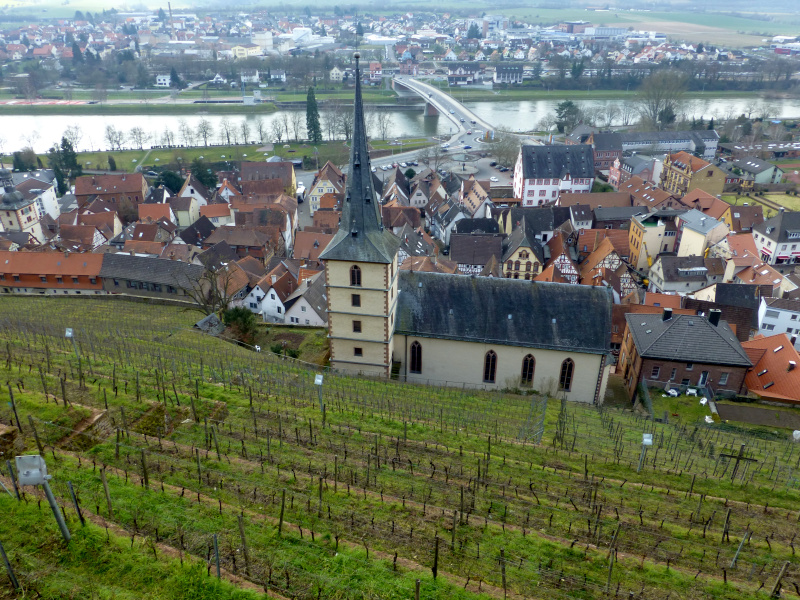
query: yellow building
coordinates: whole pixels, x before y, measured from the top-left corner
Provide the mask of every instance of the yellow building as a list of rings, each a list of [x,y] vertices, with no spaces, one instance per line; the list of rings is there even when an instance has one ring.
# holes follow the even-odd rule
[[[332,368],[341,370],[388,377],[391,373],[394,344],[394,330],[397,301],[398,257],[399,239],[382,226],[379,196],[374,188],[366,138],[360,78],[357,78],[354,111],[353,141],[351,145],[350,164],[339,229],[334,238],[319,257],[325,262],[327,287],[328,321]],[[356,53],[357,70],[359,53]]]
[[[665,210],[652,212],[644,215],[636,215],[631,218],[629,233],[630,262],[638,272],[646,273],[661,252],[674,252],[677,234],[677,227],[674,220],[678,211]]]
[[[262,55],[262,47],[257,44],[245,44],[231,47],[231,53],[234,59],[244,59],[249,57],[260,56]]]
[[[723,194],[726,177],[725,171],[702,159],[685,152],[679,152],[674,154],[670,154],[665,158],[660,178],[661,182],[660,187],[673,195],[681,197],[691,191],[698,189],[714,196]]]

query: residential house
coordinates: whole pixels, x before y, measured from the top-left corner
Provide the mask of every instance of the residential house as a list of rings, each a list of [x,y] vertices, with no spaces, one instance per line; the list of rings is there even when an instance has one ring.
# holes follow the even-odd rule
[[[606,132],[598,132],[592,134],[587,143],[592,145],[594,153],[594,166],[596,171],[609,171],[615,161],[621,158],[622,152],[622,138],[620,133]]]
[[[329,77],[331,82],[337,83],[342,81],[344,76],[344,71],[338,67],[334,66],[329,72]]]
[[[22,194],[25,201],[33,201],[36,205],[38,214],[42,217],[46,215],[53,219],[57,219],[60,213],[57,200],[55,182],[48,182],[38,178],[30,177],[15,185],[16,190]]]
[[[717,166],[702,159],[685,152],[679,152],[674,154],[670,154],[665,158],[663,168],[660,177],[661,187],[668,192],[678,197],[682,197],[693,190],[700,189],[714,196],[722,194],[725,186],[725,172]]]
[[[610,239],[606,238],[600,244],[580,265],[580,284],[585,285],[597,285],[609,287],[613,290],[614,304],[619,304],[623,298],[636,290],[638,286]]]
[[[514,226],[508,238],[502,258],[503,276],[507,278],[522,279],[533,279],[541,273],[549,256],[549,251],[536,236],[540,233],[536,230],[535,226],[529,226],[527,219],[523,216],[520,223]]]
[[[693,297],[682,297],[682,307],[695,310],[696,314],[709,314],[710,310],[715,309],[722,311],[722,318],[729,324],[736,334],[738,339],[743,342],[751,338],[751,334],[758,332],[758,310],[761,294],[764,290],[762,286],[752,284],[732,283],[717,283],[695,292]]]
[[[304,231],[300,231],[296,236],[293,254],[293,258],[298,259],[310,264],[319,264],[320,256],[335,236],[323,233]]]
[[[31,235],[38,243],[42,243],[46,240],[41,223],[41,216],[35,198],[25,194],[14,187],[11,172],[3,168],[0,172],[0,186],[3,192],[0,202],[0,219],[1,229],[5,231],[19,232]]]
[[[521,84],[523,80],[523,69],[522,65],[515,65],[497,64],[492,79],[493,83],[506,84]]]
[[[692,209],[677,217],[678,232],[676,242],[678,249],[677,253],[679,257],[690,256],[705,256],[708,248],[725,238],[729,232],[728,226],[723,222],[713,218],[696,209]]]
[[[578,284],[580,279],[580,273],[577,264],[578,257],[576,248],[569,243],[568,236],[564,233],[557,230],[550,240],[546,243],[545,257],[549,252],[549,258],[544,270],[540,275],[536,277],[536,281],[550,281],[567,283],[572,284]],[[550,269],[554,278],[546,272]]]
[[[681,201],[688,209],[696,209],[704,214],[704,215],[726,223],[730,229],[731,225],[731,205],[723,200],[700,189],[695,189],[684,196]]]
[[[100,254],[87,254],[68,252],[34,252],[0,251],[0,290],[6,294],[80,295],[104,293],[100,273],[104,256]]]
[[[246,84],[258,84],[260,81],[260,77],[258,69],[243,69],[240,73],[240,79],[241,83]]]
[[[623,156],[615,158],[609,169],[608,181],[611,186],[619,190],[621,186],[633,177],[638,177],[646,182],[650,182],[654,181],[655,169],[655,163],[654,158],[635,154],[630,156]]]
[[[725,270],[725,262],[719,258],[705,258],[701,256],[690,256],[680,257],[672,255],[659,255],[650,270],[649,285],[648,290],[663,293],[689,294],[713,284],[723,282]]]
[[[776,215],[752,227],[752,234],[761,260],[771,265],[794,264],[800,260],[800,212],[786,211],[782,208]]]
[[[105,201],[113,205],[127,203],[134,205],[144,201],[148,193],[148,184],[140,172],[131,174],[121,174],[87,175],[76,178],[75,183],[75,194],[79,208],[86,205],[92,199],[97,199]]]
[[[502,259],[503,253],[502,248],[504,235],[498,234],[459,234],[453,233],[450,237],[450,243],[449,258],[458,264],[459,272],[463,274],[472,275],[480,274],[492,258],[498,262]]]
[[[240,182],[243,186],[245,182],[263,180],[278,179],[282,182],[283,188],[283,193],[294,197],[297,186],[296,176],[293,163],[286,161],[267,161],[263,162],[247,161],[241,161]]]
[[[757,258],[752,256],[748,256],[739,261],[728,261],[736,263],[741,262],[748,263],[742,268],[740,267],[734,271],[735,274],[732,279],[734,283],[743,283],[761,286],[766,291],[763,295],[776,297],[780,298],[786,296],[794,296],[794,292],[798,289],[798,284],[792,281],[792,279],[784,276],[773,267],[763,262],[759,262]]]
[[[731,207],[728,214],[730,220],[728,224],[732,232],[737,233],[748,233],[752,232],[754,226],[764,222],[764,215],[763,206],[756,204],[743,204],[745,205]]]
[[[473,62],[463,62],[461,63],[452,63],[447,66],[448,72],[448,85],[469,85],[474,83],[480,79],[480,66]]]
[[[561,193],[590,193],[594,180],[594,161],[591,147],[584,145],[549,145],[543,146],[523,145],[514,168],[513,185],[515,197],[522,198],[522,207],[539,205],[556,201]]]
[[[553,206],[502,209],[496,214],[501,233],[509,234],[520,224],[524,218],[530,231],[536,239],[544,243],[551,239],[557,230],[565,224],[570,222],[571,214],[569,208]]]
[[[766,336],[759,336],[741,344],[754,365],[748,371],[744,381],[749,394],[767,402],[789,402],[795,404],[800,402],[800,370],[798,366],[800,362],[800,355],[784,333]]]
[[[785,333],[795,347],[800,351],[800,300],[768,297],[761,298],[758,310],[758,334],[766,336],[771,336],[776,334]]]
[[[318,172],[315,176],[309,191],[306,194],[308,201],[309,211],[312,216],[320,207],[320,199],[325,194],[343,194],[345,189],[346,179],[345,175],[334,165],[329,160]]]
[[[198,180],[191,172],[185,179],[182,187],[176,197],[183,198],[193,198],[197,203],[198,207],[205,206],[210,202],[216,190],[211,190]]]
[[[236,227],[221,227],[214,230],[202,243],[202,248],[207,249],[221,241],[226,241],[234,251],[238,257],[252,256],[263,260],[267,260],[276,253],[280,255],[283,250],[283,239],[274,239],[267,234],[252,228]]]
[[[166,203],[142,203],[137,206],[138,217],[140,222],[155,222],[161,220],[168,221],[177,225],[177,218],[170,204]],[[119,235],[120,231],[115,231],[115,235]]]
[[[327,325],[327,296],[325,274],[321,272],[303,280],[296,290],[287,297],[285,304],[286,310],[285,315],[288,323],[297,325],[315,327],[323,327]]]
[[[743,190],[753,190],[755,185],[767,185],[780,183],[783,177],[784,173],[778,166],[753,156],[748,156],[733,160],[729,163],[733,172],[741,178],[741,185]]]
[[[458,274],[458,266],[455,262],[435,256],[427,256],[415,257],[409,256],[399,267],[400,270],[450,274]]]
[[[169,200],[169,205],[175,216],[175,222],[180,231],[189,227],[196,222],[200,217],[199,210],[200,206],[197,200],[192,197],[171,197]]]
[[[218,204],[211,204],[199,207],[199,216],[208,218],[214,225],[218,227],[226,225],[231,225],[235,224],[234,212],[232,206],[226,203],[222,203]]]
[[[163,87],[167,88],[172,85],[171,78],[170,74],[157,74],[156,77],[155,87]]]
[[[661,314],[626,314],[626,330],[620,355],[619,368],[631,401],[637,397],[639,384],[665,389],[674,386],[696,387],[711,397],[720,392],[741,393],[745,391],[745,376],[752,363],[742,346],[733,333],[728,323],[721,319],[719,311],[713,310],[707,317],[687,315],[674,315],[671,309],[665,308]]]
[[[593,215],[593,219],[594,227],[598,229],[628,229],[632,218],[638,216],[647,214],[647,208],[640,206],[607,207],[603,206],[595,209]]]
[[[631,177],[628,181],[620,186],[620,192],[630,193],[632,200],[632,205],[637,206],[645,206],[651,211],[662,209],[677,208],[683,207],[683,204],[674,196],[670,193],[645,181],[638,177]]]
[[[630,261],[634,268],[643,273],[651,267],[657,256],[663,253],[670,253],[675,252],[678,229],[676,219],[682,213],[678,211],[657,211],[631,217],[629,232]]]
[[[489,193],[491,185],[490,181],[486,180],[480,181],[475,179],[474,175],[470,175],[468,179],[462,181],[460,193],[460,202],[466,213],[472,218],[479,218],[491,216],[491,209],[493,205]]]
[[[574,204],[569,207],[570,211],[570,221],[574,229],[577,231],[584,229],[591,229],[594,219],[594,215],[590,206],[582,204]]]
[[[409,256],[432,256],[438,254],[439,249],[434,240],[426,233],[422,227],[414,228],[408,225],[404,225],[396,234],[400,240],[400,244],[398,248],[398,262],[402,264]]]
[[[605,192],[603,193],[591,192],[589,193],[564,193],[559,195],[556,206],[563,207],[569,207],[576,204],[588,205],[593,212],[596,208],[624,207],[632,207],[632,198],[630,193],[622,192]]]

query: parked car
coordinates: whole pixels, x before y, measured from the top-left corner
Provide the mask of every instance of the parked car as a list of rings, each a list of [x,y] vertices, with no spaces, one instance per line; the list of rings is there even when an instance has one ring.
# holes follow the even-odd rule
[[[490,176],[490,181],[493,182],[499,182],[499,180],[496,176],[492,176],[491,178]]]
[[[497,162],[496,161],[492,161],[491,163],[490,161],[490,166],[493,167],[497,166]]]
[[[470,131],[467,131],[468,136],[469,135],[473,134],[472,133],[471,129]]]
[[[371,166],[371,172],[373,172],[373,173],[377,171],[377,167],[373,166],[372,168]]]
[[[158,177],[158,173],[157,173],[153,171],[148,171],[146,174],[146,176],[151,177]]]
[[[509,171],[509,168],[507,167],[503,167],[499,170],[502,172],[506,172]]]
[[[402,161],[399,165],[400,167],[405,168],[407,167],[407,163],[403,162]]]
[[[470,145],[464,145],[463,148],[466,149],[472,149],[472,146]]]

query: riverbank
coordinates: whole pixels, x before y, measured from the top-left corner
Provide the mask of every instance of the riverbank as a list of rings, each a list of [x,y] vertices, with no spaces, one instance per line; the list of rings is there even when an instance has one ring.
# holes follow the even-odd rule
[[[112,116],[117,115],[179,115],[208,113],[209,114],[266,114],[273,113],[278,110],[274,103],[268,102],[259,104],[247,105],[240,103],[220,103],[200,104],[192,102],[160,103],[135,103],[127,102],[118,104],[110,103],[86,104],[8,104],[0,105],[0,109],[4,116],[19,115],[79,115],[83,116],[94,115]]]

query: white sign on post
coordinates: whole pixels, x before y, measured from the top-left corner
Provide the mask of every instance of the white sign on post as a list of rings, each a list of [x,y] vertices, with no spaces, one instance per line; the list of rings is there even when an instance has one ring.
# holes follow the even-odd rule
[[[66,338],[72,338],[73,336],[73,329],[71,328],[66,328],[65,335]]]
[[[44,459],[39,455],[23,455],[15,458],[19,482],[21,486],[31,485],[35,486],[45,484],[50,477],[47,473],[47,469]]]
[[[321,386],[323,383],[323,375],[321,374],[317,374],[315,377],[315,382],[314,380],[315,385]]]
[[[653,444],[653,434],[643,433],[642,445],[647,446],[652,446]]]

